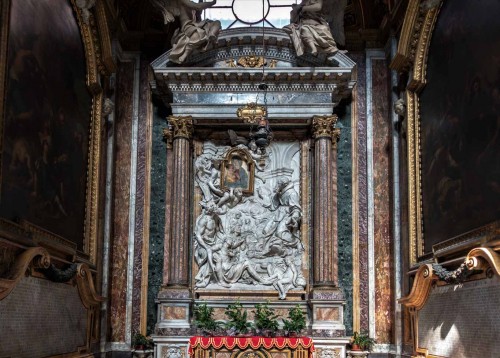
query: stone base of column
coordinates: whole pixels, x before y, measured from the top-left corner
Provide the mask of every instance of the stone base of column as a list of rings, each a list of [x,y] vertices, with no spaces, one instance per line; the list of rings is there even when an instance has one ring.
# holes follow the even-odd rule
[[[312,324],[312,337],[345,337],[345,326],[343,321],[344,317],[343,310],[346,302],[342,290],[338,288],[314,288],[309,303],[311,308]]]
[[[192,300],[190,294],[189,289],[185,288],[172,287],[168,287],[161,290],[156,301],[158,308],[156,330],[156,334],[162,336],[183,336],[191,334],[190,316],[190,312]]]

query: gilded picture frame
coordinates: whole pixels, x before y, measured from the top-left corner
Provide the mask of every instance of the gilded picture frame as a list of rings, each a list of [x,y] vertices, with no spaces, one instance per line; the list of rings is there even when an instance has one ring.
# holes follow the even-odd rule
[[[111,57],[111,44],[104,6],[103,2],[97,2],[95,6],[90,9],[90,17],[84,18],[82,9],[78,8],[75,1],[71,0],[70,5],[73,11],[80,34],[84,52],[86,73],[85,82],[91,97],[91,105],[89,122],[87,160],[85,171],[84,217],[83,232],[83,244],[81,248],[77,248],[74,242],[68,237],[64,237],[51,232],[22,218],[14,223],[8,218],[1,218],[1,225],[8,230],[16,230],[34,238],[38,244],[48,249],[50,254],[55,256],[64,255],[66,260],[70,254],[77,262],[85,262],[96,265],[98,258],[98,253],[100,200],[99,187],[102,181],[100,164],[102,155],[102,129],[103,79],[114,71],[114,64]],[[0,129],[2,134],[0,138],[0,155],[3,154],[3,137],[6,105],[7,78],[8,72],[7,66],[9,39],[9,21],[12,1],[7,0],[1,2],[0,8]],[[0,179],[5,168],[0,168]]]
[[[245,195],[252,195],[254,192],[255,164],[250,154],[246,150],[238,148],[233,148],[227,152],[225,158],[221,164],[221,174],[220,185],[222,190],[227,191],[239,189]]]
[[[444,2],[438,1],[430,5],[421,0],[411,0],[408,4],[397,52],[390,66],[399,72],[408,72],[410,76],[404,97],[406,104],[406,116],[405,120],[407,152],[406,162],[408,175],[407,188],[409,256],[409,263],[411,268],[416,268],[418,264],[432,257],[443,259],[454,252],[461,251],[465,253],[472,248],[490,240],[498,229],[499,221],[479,223],[465,230],[460,231],[452,235],[443,235],[437,239],[435,234],[431,240],[425,241],[424,214],[424,197],[428,196],[425,202],[427,206],[437,201],[429,200],[431,193],[424,192],[423,181],[423,160],[422,144],[427,137],[423,138],[422,127],[422,93],[427,84],[428,68],[428,57],[433,33]]]

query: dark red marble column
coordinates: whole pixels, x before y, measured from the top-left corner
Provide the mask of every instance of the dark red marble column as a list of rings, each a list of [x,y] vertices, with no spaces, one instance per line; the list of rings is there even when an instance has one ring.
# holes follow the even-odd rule
[[[315,140],[314,179],[314,233],[313,244],[314,260],[313,288],[336,288],[338,281],[338,270],[337,259],[338,255],[337,240],[337,212],[336,145],[341,131],[333,127],[337,121],[337,116],[313,116],[313,136]]]
[[[166,185],[171,185],[171,223],[170,240],[168,255],[168,277],[167,286],[171,287],[188,288],[189,280],[188,274],[189,270],[189,244],[191,191],[191,169],[192,165],[191,150],[191,140],[193,129],[193,121],[191,116],[169,116],[169,123],[172,127],[173,131],[172,160],[172,181]]]

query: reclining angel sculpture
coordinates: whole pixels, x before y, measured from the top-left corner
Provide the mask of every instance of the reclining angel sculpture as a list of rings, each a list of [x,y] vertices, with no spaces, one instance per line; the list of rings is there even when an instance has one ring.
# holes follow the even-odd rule
[[[165,24],[174,22],[177,17],[180,23],[180,28],[176,29],[172,39],[172,48],[169,57],[169,61],[179,64],[183,63],[194,51],[203,52],[216,43],[221,27],[220,21],[207,19],[202,21],[198,21],[200,12],[215,5],[217,0],[197,3],[189,0],[151,0],[154,5],[161,10],[164,17]]]

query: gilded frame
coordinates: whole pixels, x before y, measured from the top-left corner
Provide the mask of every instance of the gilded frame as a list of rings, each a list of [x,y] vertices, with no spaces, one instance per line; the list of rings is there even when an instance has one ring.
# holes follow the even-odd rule
[[[103,99],[102,76],[108,76],[116,69],[111,56],[111,45],[106,15],[103,2],[97,1],[95,6],[90,9],[90,16],[86,22],[82,14],[82,10],[77,5],[75,0],[70,0],[73,8],[80,31],[86,59],[86,83],[92,98],[92,103],[90,123],[90,131],[88,147],[88,159],[86,179],[85,215],[83,239],[83,252],[77,252],[74,245],[67,240],[25,221],[20,224],[21,230],[40,238],[39,243],[50,242],[52,247],[57,246],[64,247],[63,251],[72,251],[72,256],[78,261],[96,265],[98,257],[97,253],[99,232],[99,205],[100,201],[99,190],[101,179],[100,161],[102,154],[102,125],[103,119],[102,111]],[[0,68],[0,129],[3,134],[4,105],[6,90],[7,53],[9,30],[9,17],[11,0],[1,1],[0,8]],[[60,248],[52,251],[51,247],[47,247],[54,256],[61,252]],[[3,136],[0,136],[0,149],[2,146]]]
[[[422,0],[410,0],[408,6],[396,55],[390,67],[400,72],[410,72],[411,76],[406,90],[405,99],[407,107],[406,119],[407,123],[407,135],[408,155],[407,159],[408,181],[408,226],[409,248],[409,261],[410,267],[415,267],[424,253],[422,196],[420,158],[421,154],[420,139],[420,121],[419,96],[426,83],[426,71],[428,51],[431,39],[432,32],[435,26],[443,0],[440,1],[429,8],[424,8]]]
[[[246,150],[237,148],[233,148],[227,152],[224,160],[221,165],[221,181],[220,185],[222,190],[227,191],[238,188],[242,190],[243,194],[252,195],[254,191],[255,168],[255,164],[250,154]],[[242,170],[247,172],[247,185],[239,186],[238,184],[232,185],[228,182],[228,176],[230,175],[229,168],[234,165],[235,160],[240,162],[240,166]]]
[[[444,257],[453,251],[461,250],[465,253],[480,242],[489,241],[493,237],[499,222],[493,223],[438,243],[433,246],[432,252],[424,252],[423,215],[422,188],[421,160],[420,95],[426,84],[428,53],[433,31],[437,21],[444,0],[432,3],[422,0],[409,0],[396,55],[391,63],[390,67],[400,72],[408,72],[410,76],[407,86],[405,96],[406,107],[407,161],[408,180],[407,184],[408,192],[408,216],[409,264],[411,268],[417,268],[418,264],[433,255],[435,257]],[[453,242],[454,248],[443,248],[443,244]],[[471,237],[477,237],[477,241],[471,240]]]

